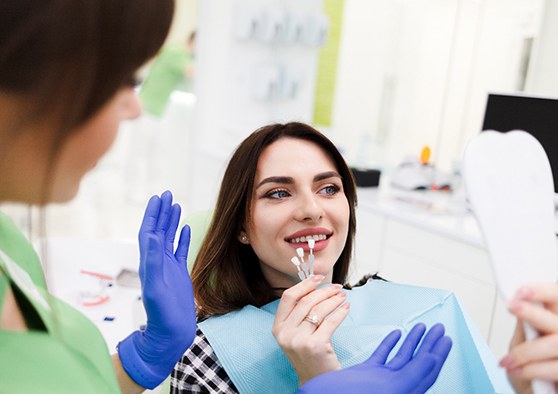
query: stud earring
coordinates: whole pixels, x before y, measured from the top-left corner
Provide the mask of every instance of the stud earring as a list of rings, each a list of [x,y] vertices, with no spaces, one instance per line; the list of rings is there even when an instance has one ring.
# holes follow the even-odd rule
[[[245,244],[249,243],[248,242],[248,238],[246,234],[244,232],[240,237],[240,241]]]

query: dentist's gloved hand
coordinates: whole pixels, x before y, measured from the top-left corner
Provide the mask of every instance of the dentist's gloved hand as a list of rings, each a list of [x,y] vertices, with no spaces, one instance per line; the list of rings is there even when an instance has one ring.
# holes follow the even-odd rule
[[[191,281],[187,269],[186,261],[190,239],[190,230],[187,225],[182,229],[176,251],[174,249],[174,239],[179,223],[181,210],[178,204],[172,204],[172,194],[168,190],[159,197],[155,195],[149,200],[139,232],[140,259],[139,274],[142,286],[142,297],[147,316],[146,330],[134,332],[118,344],[118,353],[124,369],[135,382],[143,387],[151,389],[157,386],[171,373],[174,366],[193,341],[196,331],[196,321],[194,301]]]
[[[395,356],[386,364],[387,357],[401,337],[401,331],[395,330],[387,335],[369,359],[362,363],[348,368],[327,373],[318,376],[305,383],[299,390],[298,394],[323,394],[344,392],[349,393],[421,394],[428,390],[436,380],[452,346],[451,339],[443,334],[445,330],[442,324],[435,324],[426,335],[419,349],[414,353],[426,329],[425,324],[419,323],[413,327]]]

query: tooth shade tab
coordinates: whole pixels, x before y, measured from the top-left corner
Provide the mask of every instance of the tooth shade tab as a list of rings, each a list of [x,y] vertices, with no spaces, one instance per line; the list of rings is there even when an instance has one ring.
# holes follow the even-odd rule
[[[304,256],[304,252],[303,248],[297,248],[296,251],[299,257],[303,258]]]
[[[314,249],[315,244],[315,240],[313,239],[309,239],[308,241],[308,245],[310,249]]]
[[[314,275],[314,265],[315,257],[312,253],[312,249],[311,251],[311,254],[308,256],[309,266],[310,275]]]
[[[324,240],[328,239],[326,238],[328,237],[324,234],[321,234],[317,235],[313,235],[302,237],[294,238],[289,240],[290,243],[305,243],[310,241],[311,240],[315,241],[313,242]]]
[[[297,256],[295,256],[291,258],[291,262],[297,267],[297,274],[299,278],[301,281],[307,278],[308,274],[308,273],[305,268],[305,270],[301,270],[301,265],[299,260]]]

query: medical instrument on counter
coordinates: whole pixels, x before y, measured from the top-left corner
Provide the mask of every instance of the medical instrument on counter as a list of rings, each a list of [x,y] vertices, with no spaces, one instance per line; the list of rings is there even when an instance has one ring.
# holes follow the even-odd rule
[[[117,274],[116,278],[116,282],[119,286],[135,288],[141,288],[141,283],[139,277],[139,273],[135,270],[124,268]]]
[[[305,273],[301,270],[300,265],[300,261],[299,261],[297,256],[293,256],[295,257],[291,258],[291,262],[297,267],[297,273],[300,280],[304,280],[306,277]]]
[[[113,286],[114,277],[104,274],[81,269],[80,274],[85,275],[80,278],[81,284],[81,289],[79,293],[81,305],[88,307],[97,306],[109,301],[110,299],[107,289]]]
[[[431,148],[428,146],[424,146],[422,150],[421,151],[419,160],[422,165],[428,165],[430,161],[431,153]]]
[[[550,164],[542,146],[534,137],[523,131],[515,130],[507,133],[488,131],[481,133],[472,140],[466,149],[463,161],[463,182],[473,211],[479,223],[490,257],[498,288],[507,301],[511,300],[520,286],[526,283],[548,282],[555,283],[558,275],[556,243],[554,229],[554,187]],[[554,386],[550,381],[532,380],[533,393],[555,393]],[[530,340],[535,338],[540,334],[532,327],[525,324],[526,337]]]

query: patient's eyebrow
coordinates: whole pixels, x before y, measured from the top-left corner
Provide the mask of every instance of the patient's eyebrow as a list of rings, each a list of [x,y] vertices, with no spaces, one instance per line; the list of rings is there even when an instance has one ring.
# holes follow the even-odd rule
[[[293,177],[283,176],[271,176],[260,181],[256,187],[256,189],[267,183],[290,184],[296,183]],[[313,182],[318,182],[322,180],[330,178],[335,177],[342,179],[339,173],[335,171],[328,171],[326,172],[320,173],[314,176]]]
[[[328,171],[316,175],[314,176],[313,181],[316,182],[326,179],[334,177],[338,177],[338,178],[342,179],[341,175],[337,172],[335,171]]]
[[[291,184],[294,184],[294,178],[285,176],[273,176],[264,179],[257,184],[256,189],[263,185],[267,183]]]

